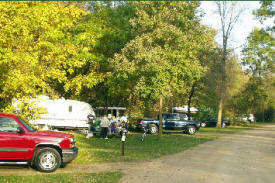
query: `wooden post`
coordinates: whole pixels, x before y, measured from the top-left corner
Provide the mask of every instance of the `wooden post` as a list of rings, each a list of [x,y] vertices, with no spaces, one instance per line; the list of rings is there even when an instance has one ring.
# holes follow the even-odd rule
[[[124,131],[122,134],[122,140],[121,138],[122,142],[122,154],[123,158],[125,153],[124,152],[125,148],[125,144],[126,136]]]

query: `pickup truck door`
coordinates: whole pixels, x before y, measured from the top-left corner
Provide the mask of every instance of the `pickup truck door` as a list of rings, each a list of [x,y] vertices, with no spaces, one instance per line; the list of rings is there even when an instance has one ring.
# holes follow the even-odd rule
[[[169,130],[173,130],[175,127],[175,123],[176,121],[172,119],[168,119],[164,120],[165,122],[165,129]]]
[[[176,124],[175,125],[175,129],[181,130],[185,128],[188,123],[188,121],[184,120],[178,120]]]
[[[28,145],[30,143],[27,143],[24,133],[21,134],[17,133],[17,129],[20,125],[17,122],[17,121],[12,118],[8,117],[0,117],[0,160],[25,160],[28,156],[28,150],[29,152]]]

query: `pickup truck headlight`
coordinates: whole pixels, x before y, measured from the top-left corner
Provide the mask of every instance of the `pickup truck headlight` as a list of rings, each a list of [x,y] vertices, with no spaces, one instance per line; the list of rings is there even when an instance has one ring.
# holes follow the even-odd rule
[[[74,138],[69,138],[71,146],[74,147],[75,147],[76,142]]]

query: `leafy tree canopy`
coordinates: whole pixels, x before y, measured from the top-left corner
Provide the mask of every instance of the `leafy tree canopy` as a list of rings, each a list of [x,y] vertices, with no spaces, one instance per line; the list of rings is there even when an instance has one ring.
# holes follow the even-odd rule
[[[0,99],[10,102],[12,98],[21,98],[24,96],[33,96],[37,94],[45,93],[52,96],[71,94],[77,95],[81,92],[83,86],[92,87],[100,81],[102,77],[97,71],[99,66],[98,62],[100,57],[93,52],[96,45],[96,41],[100,35],[100,28],[97,24],[96,19],[89,19],[90,15],[89,13],[73,5],[65,6],[55,2],[46,3],[36,2],[0,2]]]
[[[213,33],[208,29],[200,24],[199,17],[196,15],[198,4],[197,2],[137,2],[132,4],[136,7],[136,17],[130,20],[133,29],[137,34],[136,38],[130,41],[122,50],[120,54],[116,54],[111,61],[115,69],[113,87],[113,92],[133,93],[135,95],[144,98],[155,100],[161,96],[166,97],[170,96],[174,91],[181,92],[185,92],[188,83],[193,82],[198,79],[203,75],[204,69],[199,61],[198,54],[200,50],[214,46],[213,37]]]

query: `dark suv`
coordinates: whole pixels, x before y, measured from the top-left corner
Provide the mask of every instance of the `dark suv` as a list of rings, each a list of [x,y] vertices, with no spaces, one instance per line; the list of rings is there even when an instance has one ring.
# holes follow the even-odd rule
[[[192,135],[196,133],[200,128],[200,122],[198,122],[190,120],[186,120],[186,118],[187,116],[183,114],[173,113],[165,113],[161,116],[163,117],[163,121],[162,126],[164,130],[180,130],[184,132],[185,133]],[[146,118],[148,119],[142,119],[138,120],[137,125],[137,129],[148,129],[151,134],[157,133],[159,128],[159,120],[157,119],[150,119]]]
[[[201,122],[201,127],[213,127],[217,126],[217,118],[210,118]],[[222,120],[222,125],[221,123],[222,128],[223,128],[230,125],[230,121],[228,120]]]

